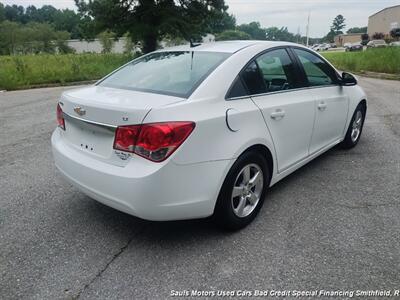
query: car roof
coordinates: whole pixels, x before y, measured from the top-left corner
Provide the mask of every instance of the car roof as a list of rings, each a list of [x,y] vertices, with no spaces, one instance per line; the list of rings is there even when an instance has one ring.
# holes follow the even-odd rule
[[[196,46],[191,48],[189,44],[167,48],[161,49],[156,52],[177,51],[199,51],[216,52],[235,53],[245,48],[257,45],[264,45],[266,49],[278,46],[298,45],[293,43],[276,41],[269,41],[247,40],[242,40],[238,41],[222,41],[206,43]]]

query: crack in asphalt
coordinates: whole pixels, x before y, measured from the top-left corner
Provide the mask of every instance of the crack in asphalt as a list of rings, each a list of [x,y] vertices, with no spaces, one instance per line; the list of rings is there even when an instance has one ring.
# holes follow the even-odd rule
[[[370,203],[366,203],[363,205],[354,205],[340,204],[336,204],[339,206],[351,209],[360,209],[374,207],[384,207],[399,206],[400,204],[400,203],[388,203],[376,204]]]
[[[139,230],[133,234],[131,238],[127,241],[127,243],[120,248],[105,265],[102,269],[100,269],[90,281],[83,286],[83,288],[78,291],[77,295],[72,297],[72,299],[80,299],[81,295],[99,278],[102,276],[102,275],[117,258],[127,249],[135,237],[139,234],[143,232],[145,228],[143,227]]]

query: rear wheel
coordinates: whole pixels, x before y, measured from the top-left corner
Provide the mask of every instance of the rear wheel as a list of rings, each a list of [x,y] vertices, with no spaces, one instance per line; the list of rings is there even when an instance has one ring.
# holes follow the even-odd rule
[[[247,225],[255,218],[263,203],[266,190],[269,184],[270,176],[266,159],[260,154],[256,152],[250,151],[243,154],[234,164],[228,174],[221,189],[217,202],[214,215],[214,220],[220,225],[225,228],[233,230],[241,229]]]
[[[364,123],[366,110],[364,106],[365,105],[359,104],[356,109],[354,113],[345,137],[345,138],[341,144],[342,148],[347,149],[354,148],[352,147],[356,146],[361,136],[362,131]]]

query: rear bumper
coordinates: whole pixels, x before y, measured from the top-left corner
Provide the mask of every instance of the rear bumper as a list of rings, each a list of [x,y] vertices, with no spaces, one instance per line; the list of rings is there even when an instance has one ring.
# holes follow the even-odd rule
[[[133,156],[127,165],[123,167],[112,165],[98,160],[87,154],[64,143],[60,133],[60,129],[56,129],[52,136],[52,148],[56,166],[71,183],[88,196],[111,207],[144,219],[157,221],[189,219],[206,217],[212,215],[220,187],[232,162],[228,160],[208,162],[186,165],[178,165],[170,159],[162,163],[154,163],[137,156]]]

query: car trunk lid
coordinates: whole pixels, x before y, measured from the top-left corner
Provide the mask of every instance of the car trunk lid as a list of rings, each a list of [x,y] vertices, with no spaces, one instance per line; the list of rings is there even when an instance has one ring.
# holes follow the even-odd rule
[[[77,149],[101,160],[114,164],[123,166],[130,159],[130,155],[114,150],[113,146],[115,131],[118,126],[141,124],[149,111],[153,108],[172,104],[178,102],[183,101],[184,99],[170,96],[98,86],[92,86],[86,88],[68,91],[63,94],[61,98],[60,103],[65,119],[65,131],[62,133],[66,143]]]

